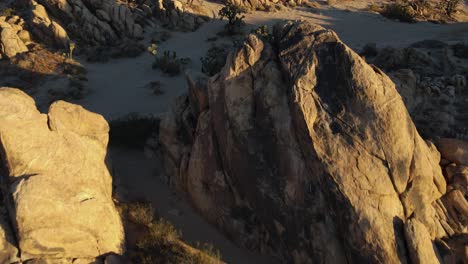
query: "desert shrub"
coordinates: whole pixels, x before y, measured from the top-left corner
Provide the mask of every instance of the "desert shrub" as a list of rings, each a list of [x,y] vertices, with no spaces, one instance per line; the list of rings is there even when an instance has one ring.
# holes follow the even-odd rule
[[[210,76],[214,76],[216,74],[221,71],[221,70],[224,66],[226,62],[226,58],[228,54],[228,50],[226,47],[216,46],[212,46],[208,51],[206,56],[202,58],[201,59],[202,66],[201,71],[206,74]]]
[[[140,202],[135,202],[124,204],[119,205],[121,215],[122,214],[125,214],[125,218],[132,223],[147,226],[151,224],[154,220],[155,212],[152,206],[149,202],[144,202],[138,201]]]
[[[12,8],[10,7],[6,7],[8,8],[4,8],[3,10],[0,10],[0,16],[5,16],[7,17],[15,15],[16,11]]]
[[[110,145],[135,149],[140,149],[144,147],[148,138],[156,131],[158,131],[159,127],[159,119],[155,118],[151,116],[142,116],[135,113],[131,113],[123,117],[109,121],[109,125],[110,125],[109,142]]]
[[[452,48],[453,53],[456,57],[468,59],[468,43],[465,43],[461,42],[453,45],[451,45],[451,50]]]
[[[184,67],[184,66],[188,64],[190,60],[187,58],[177,58],[177,55],[175,51],[171,52],[169,51],[165,51],[162,56],[158,56],[153,63],[153,68],[155,69],[159,69],[164,73],[169,75],[170,76],[175,76],[181,73],[181,72]]]
[[[458,7],[461,3],[461,0],[441,0],[441,3],[442,9],[445,13],[446,15],[450,17],[457,11]]]
[[[371,57],[375,57],[378,53],[377,47],[375,43],[369,43],[364,46],[359,54],[364,57],[368,57],[367,58]]]
[[[196,241],[192,246],[203,252],[209,256],[210,256],[216,259],[221,259],[221,257],[222,257],[220,252],[219,249],[215,248],[213,244],[205,242],[203,243],[198,242],[200,241]]]
[[[162,89],[162,83],[159,81],[152,81],[146,85],[146,89],[147,88],[151,90],[153,94],[157,95],[161,95],[164,94],[164,89]]]
[[[119,204],[118,208],[123,219],[127,227],[131,226],[133,230],[139,230],[131,244],[127,253],[133,263],[145,264],[164,263],[177,263],[198,264],[219,263],[220,256],[219,251],[210,244],[201,244],[198,251],[190,247],[181,240],[181,232],[176,229],[171,223],[164,219],[157,217],[150,203],[146,202],[135,202]]]
[[[221,19],[225,18],[229,21],[228,22],[225,27],[226,32],[231,35],[237,34],[241,32],[241,30],[245,23],[244,21],[245,17],[244,15],[245,11],[243,8],[238,6],[231,3],[226,3],[224,7],[220,10],[218,14]]]
[[[415,22],[415,13],[414,13],[412,8],[407,3],[403,2],[395,2],[397,3],[393,3],[385,5],[380,13],[384,16],[391,19],[396,19],[402,22],[413,23]]]
[[[273,39],[273,35],[270,33],[267,25],[262,25],[251,31],[251,33],[256,35],[263,39],[264,41],[271,42]]]

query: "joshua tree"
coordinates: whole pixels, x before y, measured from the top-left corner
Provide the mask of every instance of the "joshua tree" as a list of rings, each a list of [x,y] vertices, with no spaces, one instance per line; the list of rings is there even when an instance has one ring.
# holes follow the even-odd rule
[[[227,32],[230,34],[234,34],[239,32],[244,22],[245,15],[240,15],[246,12],[240,7],[231,3],[226,3],[226,4],[219,12],[220,19],[225,18],[228,20],[228,24],[226,26]]]
[[[75,44],[74,42],[70,42],[69,45],[69,58],[72,59],[73,59],[73,51],[75,48]]]

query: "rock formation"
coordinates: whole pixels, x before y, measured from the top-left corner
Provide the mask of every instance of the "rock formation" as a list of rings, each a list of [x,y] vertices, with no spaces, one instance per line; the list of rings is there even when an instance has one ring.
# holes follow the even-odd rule
[[[89,112],[79,106],[60,101],[51,105],[48,114],[42,114],[37,110],[33,99],[19,90],[10,88],[0,88],[0,182],[1,186],[0,217],[0,263],[11,263],[17,258],[23,261],[40,259],[44,261],[70,260],[62,263],[71,263],[73,259],[92,259],[111,253],[121,253],[124,245],[123,229],[120,217],[112,200],[112,179],[105,162],[106,158],[109,126],[102,116]]]
[[[37,4],[32,0],[33,6],[44,6],[48,13],[52,14],[55,18],[66,26],[66,30],[81,41],[92,44],[113,44],[123,37],[134,38],[140,38],[144,35],[142,26],[135,22],[135,17],[131,11],[125,5],[119,4],[112,0],[99,1],[95,0],[39,0]]]
[[[441,258],[467,257],[457,250],[462,244],[454,238],[466,233],[466,224],[450,214],[444,214],[448,209],[442,201],[447,197],[447,183],[439,165],[440,155],[435,146],[420,137],[409,115],[402,98],[389,77],[378,68],[367,64],[362,58],[344,44],[334,32],[302,21],[275,25],[273,44],[265,42],[255,35],[249,35],[240,49],[230,55],[223,70],[206,82],[202,80],[189,82],[189,95],[179,98],[174,107],[161,121],[159,137],[163,160],[170,183],[183,193],[205,218],[222,229],[241,245],[278,255],[288,263],[437,263]]]
[[[28,49],[25,44],[27,40],[23,38],[29,36],[28,32],[23,31],[22,24],[25,22],[17,17],[13,17],[8,19],[4,16],[0,16],[0,59],[5,58],[11,58],[15,56],[20,53],[28,52]]]
[[[185,31],[194,31],[202,24],[208,20],[212,14],[204,7],[203,2],[196,2],[190,1],[190,4],[184,4],[177,0],[159,0],[155,7],[155,11],[156,15],[161,22],[167,27],[174,29]]]
[[[366,60],[384,70],[394,81],[419,131],[425,138],[448,137],[456,137],[468,139],[466,120],[468,120],[468,109],[464,100],[467,89],[466,81],[468,70],[465,63],[455,56],[454,52],[450,46],[442,42],[434,40],[426,40],[412,44],[410,47],[400,49],[396,48],[384,48],[378,51],[377,56],[368,58]]]

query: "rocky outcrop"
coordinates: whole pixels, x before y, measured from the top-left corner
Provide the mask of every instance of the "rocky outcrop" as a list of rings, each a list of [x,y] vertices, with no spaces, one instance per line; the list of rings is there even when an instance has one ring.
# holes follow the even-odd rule
[[[5,58],[12,58],[18,54],[23,53],[29,51],[22,39],[28,33],[23,30],[21,23],[22,21],[13,17],[9,19],[4,16],[0,16],[0,59]]]
[[[135,16],[128,7],[115,1],[111,0],[100,1],[96,0],[38,0],[37,2],[31,1],[33,8],[33,25],[38,25],[40,29],[44,24],[59,40],[65,37],[64,33],[74,36],[76,40],[93,45],[98,44],[112,45],[124,38],[128,38],[139,39],[143,37],[143,26],[135,22]],[[49,15],[54,17],[50,26],[47,19]],[[60,25],[64,26],[63,32]],[[36,38],[41,39],[40,35]]]
[[[44,6],[41,5],[34,1],[32,1],[32,20],[31,20],[33,32],[37,38],[41,39],[46,44],[57,47],[63,49],[68,49],[69,44],[70,40],[67,33],[63,27],[55,21],[51,20]]]
[[[177,0],[158,0],[155,8],[155,12],[158,19],[168,28],[173,29],[184,31],[194,31],[197,29],[212,16],[208,9],[204,6],[203,2],[198,2],[190,1],[189,4],[184,4]]]
[[[14,234],[14,239],[7,239],[7,251],[1,250],[0,259],[13,259],[17,255],[4,256],[6,251],[16,255],[16,250],[8,250],[8,245],[13,245],[19,249],[21,260],[38,259],[53,261],[59,259],[91,259],[111,253],[121,253],[123,249],[123,229],[120,217],[112,200],[112,179],[105,162],[109,128],[107,123],[102,116],[87,111],[79,106],[60,101],[51,105],[48,114],[42,114],[37,110],[33,99],[19,90],[10,88],[0,88],[0,168],[1,190],[2,198],[0,208],[7,211],[8,225]],[[4,233],[0,231],[0,248],[5,248],[5,244],[1,239]]]
[[[439,201],[446,192],[446,181],[439,166],[440,154],[432,143],[424,141],[419,135],[393,82],[381,70],[368,64],[340,40],[334,32],[303,22],[292,22],[275,26],[273,46],[252,35],[247,38],[241,48],[229,56],[225,67],[205,85],[201,82],[189,82],[190,95],[179,98],[174,107],[161,121],[159,137],[163,159],[170,183],[187,196],[189,201],[211,222],[218,226],[241,245],[278,255],[289,263],[437,263],[441,253],[435,242],[451,237],[443,222],[461,223],[447,214],[444,221],[438,212],[447,208]]]
[[[232,3],[233,4],[244,8],[248,10],[270,10],[274,5],[279,4],[283,4],[291,6],[301,5],[306,3],[305,1],[299,0],[289,0],[285,1],[275,0],[229,0],[228,2]]]
[[[466,81],[468,70],[464,62],[454,56],[454,50],[445,43],[434,40],[425,40],[413,44],[406,48],[386,48],[380,49],[375,57],[366,58],[367,61],[376,65],[387,73],[395,83],[419,131],[425,138],[448,137],[468,138],[466,122],[468,118],[468,109],[465,102],[467,91]]]

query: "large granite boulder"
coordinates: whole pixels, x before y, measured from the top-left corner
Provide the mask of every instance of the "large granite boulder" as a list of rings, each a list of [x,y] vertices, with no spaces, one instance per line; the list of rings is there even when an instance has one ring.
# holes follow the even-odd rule
[[[435,242],[450,235],[439,220],[439,210],[445,206],[439,200],[446,192],[446,181],[439,166],[440,154],[432,143],[424,141],[419,135],[393,82],[379,69],[366,63],[362,58],[344,44],[334,32],[305,22],[291,22],[275,26],[273,46],[251,34],[240,48],[230,55],[222,71],[210,79],[205,86],[191,82],[189,95],[179,98],[174,107],[162,120],[159,137],[165,168],[171,184],[187,195],[188,199],[208,220],[221,228],[241,245],[278,255],[288,263],[436,263],[440,254]]]
[[[113,252],[118,254],[122,252],[124,238],[121,220],[112,200],[112,178],[106,165],[107,146],[109,126],[102,116],[87,111],[80,106],[58,101],[51,105],[48,114],[43,114],[38,111],[32,98],[19,90],[10,88],[0,88],[0,175],[3,199],[0,203],[0,207],[7,210],[10,224],[13,228],[21,260],[36,259],[62,259],[93,258]],[[0,231],[0,248],[2,244]]]

